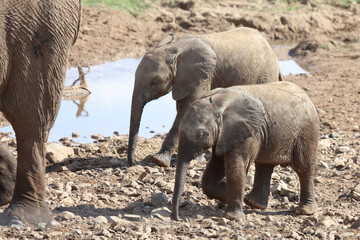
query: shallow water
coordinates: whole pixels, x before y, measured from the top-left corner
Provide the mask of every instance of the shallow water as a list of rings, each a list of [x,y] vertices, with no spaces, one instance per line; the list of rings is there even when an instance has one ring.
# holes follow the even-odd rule
[[[80,143],[91,142],[94,140],[89,137],[93,134],[101,134],[104,136],[111,136],[115,130],[121,134],[128,134],[129,129],[131,101],[135,71],[141,59],[123,59],[118,61],[91,67],[91,71],[85,76],[90,86],[91,93],[86,101],[83,100],[84,108],[79,110],[80,100],[63,100],[61,106],[58,116],[49,136],[49,142],[56,141],[63,137],[71,137],[73,132],[79,133],[80,137],[72,139]],[[176,112],[176,106],[175,102],[172,98],[171,94],[166,95],[145,105],[142,117],[139,131],[139,135],[148,138],[160,133],[166,133],[170,128],[175,118]],[[308,73],[292,60],[278,62],[283,75]],[[70,68],[67,73],[65,86],[71,85],[74,80],[78,78],[78,72],[77,68]],[[11,126],[0,129],[3,132],[13,132]]]

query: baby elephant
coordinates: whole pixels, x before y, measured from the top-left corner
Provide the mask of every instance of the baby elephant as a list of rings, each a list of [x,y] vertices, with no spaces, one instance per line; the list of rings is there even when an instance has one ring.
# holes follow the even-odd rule
[[[180,137],[177,164],[175,185],[172,204],[172,218],[178,220],[178,209],[180,196],[183,190],[188,165],[191,160],[208,149],[212,147],[212,157],[208,164],[202,179],[202,187],[205,194],[211,199],[215,198],[227,204],[225,216],[230,219],[244,218],[242,204],[243,200],[252,207],[263,209],[267,208],[271,176],[275,165],[285,166],[290,165],[299,176],[301,189],[299,205],[296,210],[296,214],[313,214],[318,208],[314,195],[314,177],[316,169],[316,158],[319,133],[319,122],[316,110],[312,102],[304,91],[295,84],[288,82],[275,82],[261,85],[233,86],[235,87],[214,89],[193,104],[186,113],[180,124]],[[253,190],[244,198],[247,171],[252,162],[255,162],[256,169]]]
[[[16,173],[16,169],[17,163],[16,159],[8,149],[1,143],[0,144],[0,206],[2,206],[8,204],[12,199],[14,191],[15,185]]]

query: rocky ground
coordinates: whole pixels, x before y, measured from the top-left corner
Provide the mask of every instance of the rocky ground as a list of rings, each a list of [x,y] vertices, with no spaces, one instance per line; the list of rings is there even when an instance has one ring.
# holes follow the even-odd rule
[[[174,166],[165,169],[155,166],[145,157],[159,149],[163,136],[148,139],[140,138],[136,154],[138,165],[129,168],[126,161],[127,136],[102,137],[93,143],[77,145],[70,138],[48,146],[47,191],[48,202],[53,212],[53,220],[47,225],[31,226],[13,222],[11,226],[0,226],[0,239],[192,239],[196,238],[245,239],[360,239],[360,93],[360,27],[359,4],[352,3],[348,6],[334,3],[304,1],[290,3],[260,0],[250,1],[225,1],[197,2],[182,1],[178,4],[161,5],[134,18],[120,11],[84,8],[81,34],[71,53],[70,65],[91,65],[126,57],[139,57],[152,47],[166,33],[173,31],[175,35],[214,32],[244,26],[256,28],[271,41],[291,41],[296,47],[291,50],[292,57],[311,74],[288,76],[284,79],[296,83],[305,89],[317,107],[321,124],[321,138],[319,142],[316,194],[320,210],[312,216],[295,216],[294,211],[299,199],[299,183],[296,174],[289,168],[276,167],[272,179],[272,186],[268,209],[261,211],[245,207],[246,220],[237,222],[228,220],[222,217],[224,206],[206,197],[201,190],[201,177],[207,162],[191,162],[180,210],[181,222],[172,221],[169,217],[175,172]],[[16,141],[11,137],[3,135],[2,139],[16,155]],[[251,188],[254,169],[249,171],[247,191]],[[283,48],[278,54],[280,59],[290,58]]]

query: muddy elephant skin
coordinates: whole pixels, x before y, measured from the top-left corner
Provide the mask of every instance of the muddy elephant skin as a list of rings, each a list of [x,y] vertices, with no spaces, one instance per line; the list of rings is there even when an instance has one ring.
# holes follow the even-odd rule
[[[296,210],[296,214],[313,214],[317,208],[314,193],[314,179],[316,168],[316,158],[319,135],[319,122],[316,110],[312,102],[303,90],[295,84],[288,82],[276,82],[258,85],[237,86],[215,89],[194,103],[184,115],[179,128],[180,134],[175,185],[172,204],[172,219],[179,219],[178,214],[179,201],[183,188],[189,162],[195,157],[212,147],[212,156],[207,166],[202,179],[202,187],[205,194],[211,199],[215,198],[227,204],[225,216],[230,219],[244,218],[242,207],[243,200],[252,207],[262,209],[267,207],[270,190],[271,175],[275,166],[291,166],[299,177],[301,189],[300,194],[300,202]],[[255,165],[255,176],[253,188],[245,198],[244,194],[247,170],[253,161]]]
[[[11,124],[16,134],[17,150],[17,167],[14,193],[10,204],[1,216],[0,222],[5,225],[12,219],[18,219],[28,223],[49,222],[51,214],[45,200],[45,158],[46,144],[50,130],[53,125],[60,106],[61,96],[64,84],[69,52],[78,35],[81,15],[81,0],[59,0],[55,1],[39,0],[6,0],[1,2],[0,9],[0,109]]]
[[[174,35],[170,35],[161,40],[158,45],[144,56],[136,71],[135,82],[132,99],[128,152],[128,161],[130,165],[134,165],[134,157],[141,117],[145,103],[158,98],[172,91],[172,95],[177,105],[177,116],[158,153],[150,155],[151,160],[158,165],[165,167],[170,165],[171,156],[178,144],[178,126],[184,113],[193,102],[212,89],[218,87],[227,87],[237,85],[257,84],[282,80],[277,58],[266,39],[261,36],[257,30],[243,27],[219,33],[194,36],[185,36],[173,42]]]

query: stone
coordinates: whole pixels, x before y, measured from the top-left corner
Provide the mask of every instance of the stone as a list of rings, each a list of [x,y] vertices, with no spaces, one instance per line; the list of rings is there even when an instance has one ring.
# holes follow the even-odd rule
[[[136,200],[135,202],[131,203],[126,207],[125,206],[125,210],[133,211],[134,209],[143,207],[144,205],[143,200]]]
[[[279,182],[273,185],[270,190],[271,192],[271,193],[275,194],[279,194],[283,191],[288,189],[286,183],[282,181],[279,181]]]
[[[85,149],[85,151],[90,152],[98,151],[99,149],[100,148],[96,146],[92,143],[82,143],[84,144],[80,144],[80,147]]]
[[[91,138],[95,140],[99,140],[103,137],[102,136],[101,134],[93,134],[92,133]]]
[[[320,225],[322,225],[327,228],[331,227],[329,226],[337,225],[337,223],[329,216],[325,216],[324,219],[323,218],[320,222]]]
[[[67,147],[57,143],[49,143],[47,146],[46,154],[46,158],[52,163],[58,163],[63,162],[66,158],[75,156],[74,155],[74,151],[71,147]]]
[[[65,211],[63,212],[58,215],[61,219],[70,220],[74,218],[75,218],[75,214],[71,212],[67,211]]]
[[[57,227],[61,227],[62,225],[58,222],[54,220],[52,220],[47,223],[45,228],[46,230],[50,228]]]
[[[160,207],[162,208],[158,208],[151,211],[150,215],[154,217],[158,218],[162,220],[166,220],[167,219],[169,220],[171,215],[171,211],[166,207]]]
[[[141,220],[141,216],[140,215],[132,214],[124,214],[124,218],[130,221],[139,221]]]
[[[335,150],[335,152],[336,154],[345,153],[350,151],[350,147],[346,146],[338,146]]]
[[[72,138],[76,138],[80,137],[80,134],[77,132],[72,132]]]
[[[108,222],[107,218],[103,216],[99,216],[95,218],[94,221],[95,224],[107,224]]]
[[[359,228],[360,226],[360,218],[357,219],[357,220],[352,223],[351,228]]]
[[[318,149],[321,150],[326,150],[330,149],[330,148],[334,142],[334,140],[330,138],[325,138],[327,139],[321,139],[318,144]]]
[[[228,224],[229,220],[225,218],[224,219],[223,217],[219,219],[218,223],[221,225],[227,226],[226,225]]]
[[[160,207],[167,206],[168,202],[168,198],[166,194],[162,193],[156,193],[151,196],[151,204],[156,207]]]

